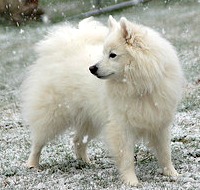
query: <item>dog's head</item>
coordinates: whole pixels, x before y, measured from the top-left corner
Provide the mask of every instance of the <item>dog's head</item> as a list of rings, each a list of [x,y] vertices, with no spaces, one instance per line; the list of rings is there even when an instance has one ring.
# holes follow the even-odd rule
[[[104,46],[103,55],[103,59],[100,61],[95,65],[90,67],[90,69],[91,73],[95,75],[99,78],[104,79],[110,78],[114,78],[118,77],[118,75],[123,74],[123,67],[126,63],[125,62],[127,58],[127,53],[125,49],[124,48],[124,42],[120,31],[120,26],[112,16],[110,16],[108,21],[109,29],[109,33],[105,41]]]
[[[154,47],[151,45],[157,43],[153,41],[159,36],[157,33],[146,27],[129,22],[126,18],[122,17],[118,23],[111,15],[108,20],[109,32],[108,36],[105,40],[103,54],[103,59],[94,65],[89,68],[92,74],[93,74],[99,78],[104,79],[117,80],[137,83],[139,81],[140,85],[150,81],[153,74],[157,81],[157,79],[160,75],[161,70],[157,63],[157,58],[155,54],[158,54],[158,52],[153,52]]]
[[[109,29],[109,33],[106,39],[104,44],[103,59],[100,61],[95,65],[90,67],[90,71],[99,78],[105,79],[110,78],[120,78],[124,76],[124,70],[126,65],[130,65],[134,58],[134,53],[138,52],[139,51],[143,51],[144,48],[145,50],[144,44],[142,40],[141,32],[139,27],[136,27],[125,18],[121,18],[119,23],[117,23],[115,19],[111,16],[110,16],[108,20]]]

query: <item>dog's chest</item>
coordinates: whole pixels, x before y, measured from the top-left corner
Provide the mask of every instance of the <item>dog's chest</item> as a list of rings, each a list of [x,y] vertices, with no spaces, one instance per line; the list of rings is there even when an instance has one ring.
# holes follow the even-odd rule
[[[110,108],[111,115],[113,115],[120,123],[130,125],[134,127],[141,128],[147,128],[152,127],[161,126],[164,119],[163,110],[160,110],[160,108],[157,102],[154,102],[150,100],[146,99],[132,97],[123,97],[119,98],[115,97],[116,98],[111,99],[110,106],[109,104]]]

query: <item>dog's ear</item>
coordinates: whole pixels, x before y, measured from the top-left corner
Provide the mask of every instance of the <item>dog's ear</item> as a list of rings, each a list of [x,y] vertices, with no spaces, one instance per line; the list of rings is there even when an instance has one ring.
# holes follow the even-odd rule
[[[130,39],[132,35],[132,27],[131,29],[130,24],[128,20],[124,17],[123,16],[120,20],[121,31],[124,38],[126,39]]]
[[[111,16],[113,15],[110,15],[108,21],[108,23],[109,31],[113,31],[117,26],[118,24],[116,20]]]

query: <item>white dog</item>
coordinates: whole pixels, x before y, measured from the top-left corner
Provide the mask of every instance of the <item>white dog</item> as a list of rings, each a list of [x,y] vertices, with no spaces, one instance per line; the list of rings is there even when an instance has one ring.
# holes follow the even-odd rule
[[[133,153],[134,145],[139,138],[147,139],[150,145],[155,148],[158,160],[164,174],[170,176],[177,176],[178,174],[174,168],[171,161],[170,138],[170,125],[172,121],[176,110],[177,104],[181,97],[183,78],[183,74],[174,48],[156,32],[149,28],[132,23],[123,18],[118,23],[110,16],[108,21],[109,25],[109,30],[97,22],[88,19],[81,22],[78,29],[67,26],[62,28],[55,33],[50,35],[38,45],[37,50],[39,57],[36,63],[30,69],[29,75],[25,81],[23,87],[23,110],[24,116],[32,131],[32,150],[27,163],[29,167],[37,167],[39,163],[39,159],[42,148],[46,142],[50,140],[71,126],[75,127],[76,133],[74,140],[75,146],[75,150],[77,157],[89,162],[86,152],[86,146],[89,141],[98,134],[101,129],[105,126],[106,137],[112,152],[115,157],[120,172],[125,183],[136,186],[139,183],[134,170],[134,160]],[[104,80],[100,80],[92,76],[88,69],[89,65],[91,73]],[[88,135],[88,141],[84,144],[83,137]]]

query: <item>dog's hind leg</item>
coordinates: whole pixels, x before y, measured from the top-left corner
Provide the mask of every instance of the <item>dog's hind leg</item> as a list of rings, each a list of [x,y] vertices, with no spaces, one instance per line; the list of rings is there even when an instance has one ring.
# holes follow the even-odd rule
[[[50,113],[52,114],[49,113],[45,115],[46,114],[41,114],[41,116],[37,116],[36,118],[30,127],[31,129],[31,135],[32,143],[31,152],[26,165],[27,165],[27,167],[31,168],[35,167],[36,169],[39,165],[39,161],[42,149],[45,145],[48,142],[53,139],[60,134],[67,128],[66,121],[63,117],[62,115],[55,115],[55,112]]]
[[[76,157],[78,159],[80,159],[87,163],[90,163],[90,160],[87,154],[87,146],[91,139],[93,139],[97,134],[97,132],[93,127],[90,122],[85,122],[80,128],[80,125],[77,129],[74,139],[73,139],[75,151]]]
[[[30,154],[27,162],[26,165],[29,168],[38,168],[39,166],[39,161],[41,153],[41,151],[46,142],[39,140],[41,141],[39,141],[35,139],[34,138],[31,149],[31,153]]]
[[[43,125],[39,127],[33,126],[31,126],[31,137],[32,141],[31,152],[30,154],[26,165],[30,168],[38,168],[39,166],[39,161],[42,149],[45,145],[45,144],[56,136],[55,130],[53,134],[52,131],[54,130],[50,127],[50,123],[49,125]]]

